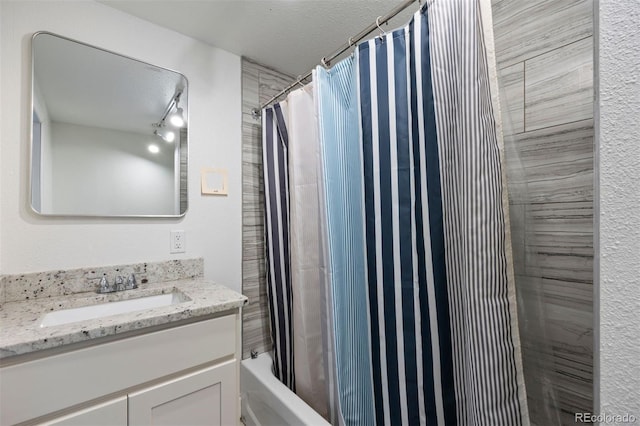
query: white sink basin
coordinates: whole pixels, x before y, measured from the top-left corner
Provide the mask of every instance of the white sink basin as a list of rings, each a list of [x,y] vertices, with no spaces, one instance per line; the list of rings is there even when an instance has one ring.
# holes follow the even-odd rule
[[[40,327],[45,327],[71,323],[138,311],[154,308],[168,306],[191,300],[181,292],[175,291],[170,293],[112,302],[108,302],[87,306],[56,311],[48,313],[43,317]]]

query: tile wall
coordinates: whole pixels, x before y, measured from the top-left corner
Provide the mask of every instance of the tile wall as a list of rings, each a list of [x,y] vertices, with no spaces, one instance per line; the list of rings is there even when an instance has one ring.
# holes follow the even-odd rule
[[[243,201],[242,242],[242,293],[250,299],[243,309],[243,359],[248,358],[253,349],[261,353],[271,349],[270,325],[266,288],[266,269],[263,206],[264,202],[260,119],[252,117],[252,109],[267,101],[291,82],[293,78],[243,58],[242,63],[242,182]]]
[[[593,411],[593,184],[593,0],[492,0],[496,50],[503,108],[516,278],[521,315],[520,324],[524,348],[523,353],[531,416],[534,424],[574,424],[574,413]]]

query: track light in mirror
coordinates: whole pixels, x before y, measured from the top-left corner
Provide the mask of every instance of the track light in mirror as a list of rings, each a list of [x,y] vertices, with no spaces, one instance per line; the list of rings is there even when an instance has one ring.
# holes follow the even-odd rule
[[[159,147],[156,145],[152,144],[148,146],[148,150],[152,153],[154,153],[154,154],[159,152]]]
[[[161,130],[156,130],[154,133],[158,136],[162,138],[165,142],[172,143],[175,139],[175,133],[172,131],[164,129],[159,129]]]
[[[170,115],[170,119],[169,120],[172,125],[178,127],[183,127],[185,123],[184,116],[184,112],[182,108],[178,107],[174,113]]]

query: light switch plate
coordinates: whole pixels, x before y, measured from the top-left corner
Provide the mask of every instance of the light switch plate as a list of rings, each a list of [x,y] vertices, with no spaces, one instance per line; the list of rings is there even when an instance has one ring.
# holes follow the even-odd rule
[[[203,168],[201,171],[201,193],[204,195],[228,195],[228,171],[225,169]]]

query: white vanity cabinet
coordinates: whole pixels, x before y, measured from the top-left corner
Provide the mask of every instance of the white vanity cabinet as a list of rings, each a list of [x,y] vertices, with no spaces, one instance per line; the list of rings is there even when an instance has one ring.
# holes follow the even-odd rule
[[[80,425],[239,425],[240,313],[237,309],[226,315],[136,335],[7,365],[0,367],[0,424],[7,425],[21,423],[63,426]]]

